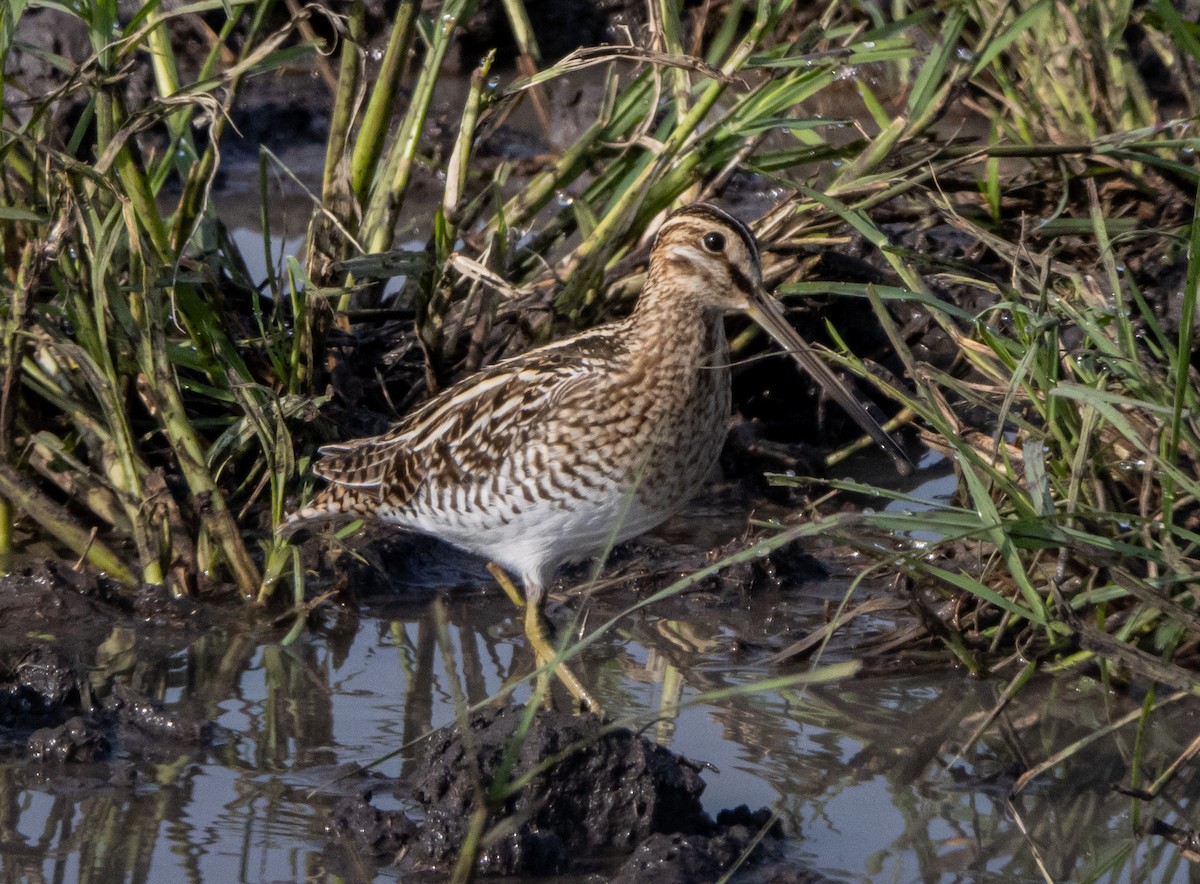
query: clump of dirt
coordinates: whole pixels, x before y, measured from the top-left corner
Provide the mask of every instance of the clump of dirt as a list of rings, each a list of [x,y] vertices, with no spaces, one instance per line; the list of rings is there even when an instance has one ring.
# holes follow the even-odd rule
[[[92,762],[105,759],[118,742],[163,742],[205,744],[211,740],[212,728],[209,722],[163,711],[158,705],[127,686],[117,685],[108,697],[98,700],[93,694],[87,676],[54,649],[35,644],[9,672],[0,672],[0,751],[22,753],[32,762]]]
[[[207,745],[213,731],[209,722],[163,711],[158,705],[115,677],[122,666],[132,665],[137,653],[151,657],[170,651],[174,644],[200,627],[191,602],[175,600],[149,590],[137,596],[121,596],[103,579],[50,558],[25,560],[0,579],[0,754],[20,754],[35,762],[94,762],[108,757],[117,744],[135,742],[141,745],[181,742]]]
[[[34,648],[7,673],[0,677],[0,744],[10,742],[8,738],[61,726],[76,713],[84,710],[86,691],[77,675],[60,656],[46,649]]]
[[[625,728],[609,728],[599,716],[539,711],[523,736],[520,732],[525,711],[517,706],[479,711],[469,717],[466,734],[452,726],[435,737],[414,779],[410,794],[424,820],[419,826],[401,812],[384,812],[370,807],[370,791],[341,804],[328,830],[338,839],[353,839],[362,850],[382,861],[403,855],[403,864],[412,870],[453,865],[463,847],[480,794],[480,784],[494,784],[510,760],[509,783],[531,774],[530,782],[490,808],[489,827],[505,820],[509,831],[484,846],[478,861],[478,872],[493,875],[543,875],[594,870],[601,863],[614,870],[617,881],[715,881],[766,831],[753,857],[771,857],[782,835],[767,809],[723,811],[715,821],[701,808],[702,767]]]
[[[604,735],[599,717],[541,713],[523,738],[518,735],[523,710],[510,708],[479,713],[471,718],[468,736],[454,730],[444,732],[433,744],[414,794],[428,812],[420,847],[432,860],[446,861],[457,853],[463,841],[478,794],[475,768],[482,783],[494,782],[511,743],[521,741],[513,776],[518,777],[560,754],[563,759],[503,804],[501,815],[526,821],[520,829],[484,853],[480,866],[488,872],[553,871],[562,869],[524,869],[526,857],[536,856],[565,867],[569,856],[596,849],[628,850],[655,832],[703,833],[713,827],[698,801],[704,786],[697,766],[624,729]]]
[[[388,863],[405,853],[417,839],[419,828],[415,822],[403,813],[378,809],[371,805],[373,791],[367,787],[356,795],[344,799],[335,809],[327,826],[327,833],[338,842],[356,845],[359,852],[381,863]]]
[[[30,736],[26,744],[26,749],[29,759],[38,762],[66,762],[70,761],[89,762],[99,761],[108,756],[111,749],[111,744],[98,721],[74,715],[60,726],[39,729]]]

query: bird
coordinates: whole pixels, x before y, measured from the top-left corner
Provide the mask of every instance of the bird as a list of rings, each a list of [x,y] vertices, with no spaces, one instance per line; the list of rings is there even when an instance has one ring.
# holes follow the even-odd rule
[[[712,471],[725,440],[731,415],[731,374],[723,317],[728,313],[746,313],[800,363],[824,389],[900,465],[907,455],[791,326],[779,304],[763,287],[759,246],[747,225],[709,203],[693,203],[671,213],[659,228],[651,246],[645,285],[632,312],[626,317],[498,361],[436,394],[381,435],[321,447],[312,471],[329,484],[281,523],[280,533],[287,536],[306,524],[331,519],[368,518],[440,539],[496,564],[523,584],[526,631],[540,658],[550,657],[543,611],[546,591],[561,564],[593,556],[649,530],[676,513],[700,489]]]

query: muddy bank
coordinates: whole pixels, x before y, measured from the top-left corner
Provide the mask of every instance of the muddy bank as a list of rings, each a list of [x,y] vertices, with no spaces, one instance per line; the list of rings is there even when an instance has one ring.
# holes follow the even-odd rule
[[[534,876],[593,873],[596,881],[637,882],[713,882],[739,862],[756,871],[754,881],[769,870],[770,881],[812,881],[813,877],[772,867],[779,854],[780,829],[767,808],[752,812],[744,806],[710,817],[701,807],[703,765],[680,756],[627,729],[610,727],[598,716],[538,711],[524,733],[523,708],[506,707],[472,713],[465,733],[452,726],[435,735],[412,782],[391,785],[396,795],[414,802],[420,823],[404,812],[375,810],[369,790],[339,807],[329,827],[330,835],[383,863],[395,862],[405,875],[452,868],[467,841],[475,814],[487,803],[487,835],[479,855],[478,871],[491,876]],[[516,783],[528,775],[529,782],[506,797],[495,797],[499,782]]]
[[[108,761],[122,744],[126,751],[153,751],[156,744],[207,746],[214,734],[210,722],[183,712],[166,712],[127,678],[137,666],[147,666],[181,648],[211,621],[192,601],[168,599],[161,591],[148,590],[136,596],[119,595],[104,579],[75,570],[63,562],[49,559],[24,561],[0,579],[0,753],[41,764]]]
[[[87,106],[87,68],[74,80],[61,64],[88,65],[95,59],[86,25],[80,18],[49,7],[24,10],[17,31],[17,39],[5,60],[5,88],[16,107],[40,97],[61,92],[54,111],[65,140]],[[332,95],[328,61],[316,52],[256,78],[231,109],[235,132],[227,138],[223,148],[246,151],[252,159],[261,143],[279,151],[294,144],[323,143],[328,131],[328,101],[313,101],[313,86]],[[543,60],[551,63],[578,48],[643,38],[646,28],[645,4],[626,0],[532,0],[525,4]],[[448,74],[468,74],[485,54],[495,49],[497,70],[512,72],[519,51],[500,0],[482,0],[471,17],[460,23],[444,66]],[[184,78],[193,78],[205,63],[217,34],[229,23],[224,10],[220,9],[167,18],[176,64]],[[397,4],[366,0],[363,54],[369,73],[377,70]],[[305,6],[306,27],[314,38],[326,42],[325,51],[345,33],[345,4],[328,2]],[[139,107],[154,91],[153,73],[147,58],[121,70],[119,82],[129,108]],[[293,7],[280,4],[267,17],[265,28],[283,30],[293,21]],[[118,22],[124,25],[140,12],[138,4],[122,3]],[[235,24],[233,46],[242,42],[249,23],[248,17]],[[569,107],[577,99],[568,96],[563,107]]]

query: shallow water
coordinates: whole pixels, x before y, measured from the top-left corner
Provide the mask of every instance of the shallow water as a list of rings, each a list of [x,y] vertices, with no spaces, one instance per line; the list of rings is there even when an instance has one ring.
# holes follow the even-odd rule
[[[696,702],[700,694],[798,670],[765,665],[767,655],[822,624],[826,605],[841,602],[856,564],[816,548],[832,577],[747,590],[709,584],[660,608],[633,614],[586,651],[577,667],[612,717],[630,717],[679,753],[709,763],[705,808],[711,813],[741,804],[777,810],[787,833],[787,861],[838,881],[1040,881],[1035,849],[1050,880],[1085,880],[1114,865],[1116,880],[1188,881],[1190,869],[1174,847],[1135,834],[1153,814],[1183,828],[1198,825],[1196,767],[1187,766],[1159,800],[1144,806],[1110,788],[1129,784],[1136,732],[1129,726],[1041,776],[1007,807],[1008,790],[1019,771],[1137,707],[1137,701],[1070,677],[1031,686],[960,760],[956,754],[1004,688],[945,667],[909,667],[820,687],[742,693]],[[176,652],[132,663],[119,678],[172,708],[212,719],[219,728],[215,746],[204,748],[121,735],[113,758],[103,763],[41,766],[0,756],[0,869],[5,880],[258,881],[399,878],[324,834],[332,808],[362,780],[338,777],[356,764],[392,778],[405,774],[420,736],[453,720],[455,691],[478,703],[531,670],[533,662],[507,600],[484,582],[480,587],[437,592],[424,587],[369,588],[356,606],[327,605],[291,646],[280,645],[281,629],[231,624],[211,629]],[[1155,718],[1142,770],[1151,778],[1200,730],[1198,709],[1179,702]],[[729,515],[711,507],[693,512],[660,535],[723,535],[733,528]],[[454,558],[417,544],[406,565],[429,583],[453,579]],[[825,664],[845,660],[854,644],[888,624],[857,623],[826,652]],[[589,603],[573,598],[556,615],[561,622],[587,604],[591,629],[618,603],[601,594]],[[651,540],[641,553],[626,553],[617,569],[663,559]],[[405,806],[383,783],[372,802],[385,809]],[[678,714],[649,723],[674,700]],[[518,702],[530,695],[525,682],[513,692]]]

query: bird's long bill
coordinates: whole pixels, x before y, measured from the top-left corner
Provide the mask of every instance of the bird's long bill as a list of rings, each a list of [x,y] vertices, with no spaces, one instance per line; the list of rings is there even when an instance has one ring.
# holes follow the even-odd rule
[[[863,430],[893,458],[898,472],[905,476],[911,472],[912,464],[904,450],[880,425],[803,338],[792,328],[778,302],[765,291],[760,290],[749,299],[748,316],[790,353],[801,367],[819,383],[827,395],[858,423]]]

